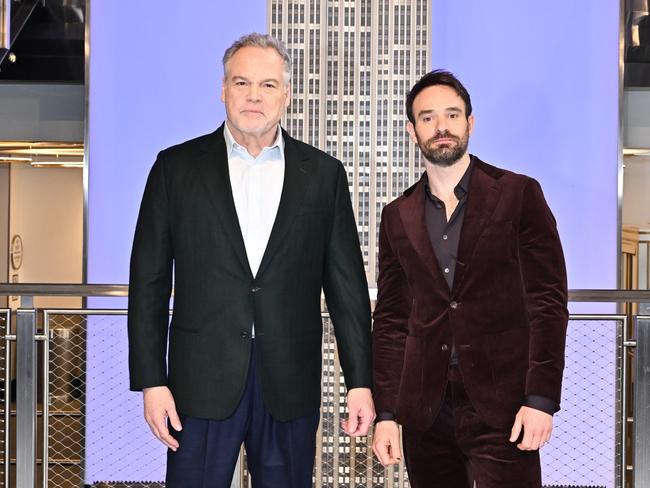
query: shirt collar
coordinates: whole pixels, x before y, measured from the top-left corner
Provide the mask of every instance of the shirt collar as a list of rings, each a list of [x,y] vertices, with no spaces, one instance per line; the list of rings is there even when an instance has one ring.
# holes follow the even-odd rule
[[[470,162],[465,172],[456,186],[455,185],[454,192],[455,196],[460,200],[468,194],[469,188],[469,184],[474,163],[474,157],[470,155]],[[431,193],[428,183],[428,180],[426,180],[426,171],[423,176],[425,179],[425,192],[427,196],[435,202],[441,202],[436,196]]]
[[[256,159],[251,156],[247,149],[236,142],[226,122],[224,125],[224,137],[226,145],[228,159],[231,157],[234,151],[241,155],[251,159]],[[285,143],[282,132],[281,126],[278,123],[276,138],[274,142],[271,146],[264,147],[258,158],[269,151],[275,150],[279,151],[279,155],[283,160],[284,156],[284,149]]]
[[[454,191],[458,199],[467,194],[469,190],[469,184],[472,170],[474,165],[474,161],[473,157],[470,157],[470,162],[468,167],[455,188]]]

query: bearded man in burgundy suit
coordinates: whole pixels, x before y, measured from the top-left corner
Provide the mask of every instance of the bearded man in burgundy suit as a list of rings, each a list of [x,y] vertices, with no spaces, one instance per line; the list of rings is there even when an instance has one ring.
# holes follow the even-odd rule
[[[378,292],[373,331],[374,397],[378,413],[373,448],[383,465],[401,461],[398,422],[403,428],[403,446],[411,486],[418,488],[470,488],[475,480],[479,488],[541,488],[539,449],[550,440],[554,413],[559,410],[568,314],[566,272],[556,222],[535,179],[486,164],[467,150],[474,124],[470,96],[458,79],[448,72],[436,70],[419,79],[407,97],[408,132],[425,157],[426,174],[383,210],[380,233]]]

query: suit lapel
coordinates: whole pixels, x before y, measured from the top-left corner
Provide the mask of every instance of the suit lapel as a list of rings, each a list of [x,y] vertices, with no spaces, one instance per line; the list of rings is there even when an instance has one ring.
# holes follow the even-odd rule
[[[483,231],[486,224],[492,214],[499,199],[500,191],[498,182],[484,171],[481,162],[477,159],[470,181],[463,223],[460,238],[453,287],[454,291],[458,290],[462,282],[473,255],[476,244]]]
[[[236,255],[247,275],[252,276],[239,223],[233,197],[229,174],[227,151],[223,133],[223,125],[215,131],[203,147],[203,155],[199,158],[198,166],[203,176],[202,180],[205,186],[214,209],[222,225],[220,229],[227,237]]]
[[[313,162],[308,156],[301,152],[295,141],[283,130],[285,145],[284,151],[285,169],[283,185],[280,202],[274,223],[257,275],[261,276],[275,255],[277,249],[283,241],[298,211],[301,207],[313,170]]]
[[[405,231],[410,242],[425,266],[433,275],[443,289],[448,289],[447,285],[434,252],[429,235],[427,230],[425,216],[425,190],[426,172],[413,190],[403,201],[399,208],[399,212]]]

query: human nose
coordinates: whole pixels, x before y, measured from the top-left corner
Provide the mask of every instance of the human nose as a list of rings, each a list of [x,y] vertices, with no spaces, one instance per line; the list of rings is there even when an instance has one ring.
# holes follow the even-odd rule
[[[445,117],[436,117],[435,122],[436,133],[437,132],[439,133],[447,131],[449,128],[448,122]]]
[[[251,84],[249,87],[248,94],[247,92],[247,97],[249,101],[256,101],[260,100],[260,91],[258,87],[254,84]]]

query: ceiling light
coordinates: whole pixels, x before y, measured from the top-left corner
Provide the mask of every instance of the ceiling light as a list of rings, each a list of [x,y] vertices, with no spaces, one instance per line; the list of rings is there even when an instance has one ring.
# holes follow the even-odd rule
[[[84,163],[84,147],[82,143],[76,142],[56,142],[34,141],[0,141],[0,163],[4,162],[9,163],[29,163],[35,167],[83,167]]]
[[[650,156],[650,148],[624,148],[622,153],[626,156]]]
[[[10,156],[0,155],[0,163],[21,162],[25,162],[29,163],[33,160],[29,157],[24,157]]]

